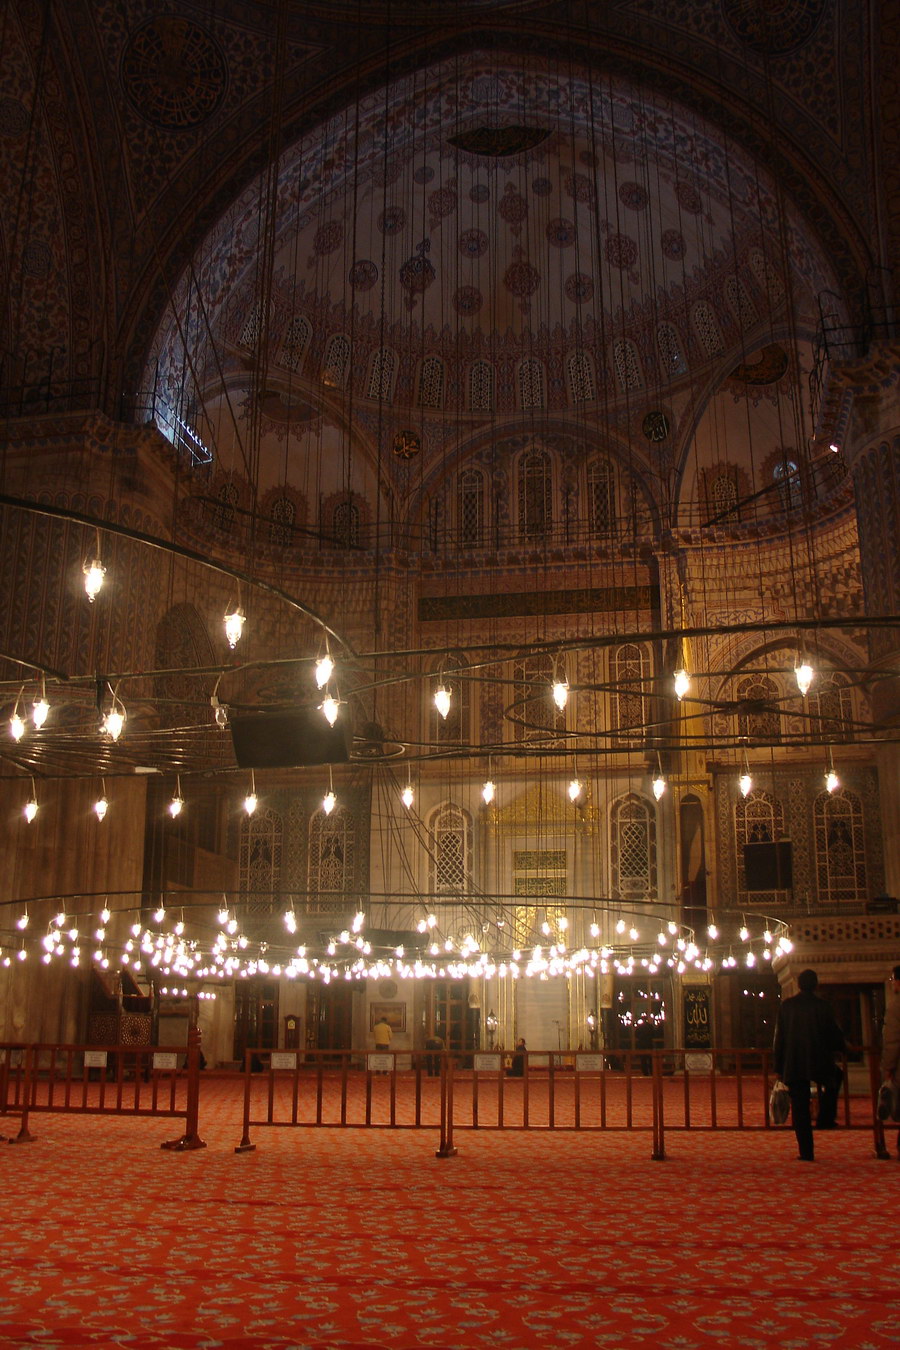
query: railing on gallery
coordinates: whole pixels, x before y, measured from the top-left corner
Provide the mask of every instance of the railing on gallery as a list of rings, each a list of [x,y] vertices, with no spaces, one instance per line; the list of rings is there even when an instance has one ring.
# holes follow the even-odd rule
[[[192,1032],[187,1048],[136,1046],[129,1047],[47,1043],[36,1044],[0,1043],[0,1117],[19,1116],[19,1131],[7,1141],[11,1143],[33,1142],[36,1137],[30,1130],[30,1117],[37,1113],[145,1116],[161,1118],[184,1118],[184,1132],[179,1138],[164,1142],[160,1147],[180,1152],[206,1147],[198,1133],[200,1080],[199,1038]]]
[[[773,1129],[768,1100],[775,1078],[768,1052],[727,1049],[693,1052],[681,1050],[625,1051],[610,1055],[598,1052],[471,1052],[375,1053],[345,1052],[247,1050],[243,1073],[243,1132],[236,1152],[252,1151],[251,1130],[266,1127],[432,1129],[439,1132],[438,1157],[455,1154],[455,1133],[467,1130],[643,1132],[651,1136],[651,1157],[665,1159],[665,1134],[680,1131],[749,1131]],[[844,1064],[839,1120],[843,1128],[872,1129],[876,1155],[885,1158],[884,1131],[873,1110],[879,1079],[877,1052],[858,1051],[860,1066]]]

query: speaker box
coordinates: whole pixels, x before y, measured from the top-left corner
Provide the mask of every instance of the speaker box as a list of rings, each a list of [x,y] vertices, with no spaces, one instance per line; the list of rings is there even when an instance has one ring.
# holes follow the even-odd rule
[[[782,840],[775,842],[758,842],[744,844],[744,865],[747,889],[751,892],[759,892],[792,889],[792,845],[790,840]]]
[[[229,721],[236,761],[239,767],[256,769],[310,766],[349,761],[352,742],[352,723],[347,707],[343,704],[334,726],[330,726],[320,710],[314,707],[302,707],[288,711],[270,711],[234,716]]]

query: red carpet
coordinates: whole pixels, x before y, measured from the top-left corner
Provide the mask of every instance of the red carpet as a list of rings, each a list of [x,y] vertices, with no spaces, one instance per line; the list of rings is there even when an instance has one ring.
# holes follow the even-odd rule
[[[0,1239],[0,1346],[121,1346],[136,1350],[284,1350],[308,1347],[462,1347],[650,1347],[668,1350],[740,1346],[873,1350],[900,1342],[893,1213],[900,1163],[874,1160],[870,1133],[841,1130],[817,1138],[817,1163],[800,1164],[791,1132],[669,1134],[667,1162],[650,1161],[648,1134],[458,1133],[458,1157],[435,1159],[436,1132],[256,1129],[257,1152],[234,1155],[240,1132],[240,1100],[233,1084],[205,1085],[201,1131],[208,1149],[184,1155],[159,1150],[173,1122],[33,1115],[34,1144],[0,1147],[0,1186],[6,1201]]]

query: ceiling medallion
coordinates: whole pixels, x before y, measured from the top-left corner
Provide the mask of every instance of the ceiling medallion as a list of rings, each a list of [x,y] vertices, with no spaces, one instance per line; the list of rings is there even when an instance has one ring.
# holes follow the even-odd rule
[[[535,148],[550,136],[550,131],[543,128],[512,125],[500,128],[481,126],[448,138],[448,143],[455,148],[472,154],[499,158],[520,154]]]
[[[132,32],[122,57],[121,78],[125,93],[136,110],[148,121],[161,128],[185,129],[199,125],[215,112],[222,100],[227,86],[227,64],[223,51],[213,36],[201,27],[177,15],[160,15],[149,20]]]
[[[410,460],[421,452],[421,439],[415,431],[406,429],[400,431],[395,435],[393,443],[393,455],[402,460]]]
[[[720,0],[723,17],[737,39],[750,49],[764,55],[783,55],[795,50],[809,40],[816,31],[825,9],[825,0]]]

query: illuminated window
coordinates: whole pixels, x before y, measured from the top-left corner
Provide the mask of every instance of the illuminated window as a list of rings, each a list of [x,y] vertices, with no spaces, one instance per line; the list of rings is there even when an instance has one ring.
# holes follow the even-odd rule
[[[635,794],[631,793],[612,804],[610,820],[611,872],[613,895],[620,898],[655,896],[657,883],[656,828],[656,813],[650,802]]]
[[[342,911],[348,905],[343,893],[353,887],[356,843],[355,819],[350,811],[338,804],[329,816],[320,808],[310,820],[307,887],[309,909],[317,912]]]
[[[435,357],[428,357],[423,360],[419,376],[418,401],[420,407],[434,409],[443,408],[444,400],[445,368],[443,361]]]
[[[607,460],[595,460],[589,465],[587,473],[588,507],[589,527],[592,534],[601,538],[613,535],[616,531],[615,492],[615,473],[612,465]]]
[[[818,899],[824,903],[859,902],[866,898],[868,893],[862,806],[860,799],[853,792],[843,789],[837,793],[822,792],[814,801],[814,827]]]
[[[472,833],[471,822],[466,812],[452,804],[447,804],[434,813],[431,820],[430,890],[437,895],[462,895],[468,891],[471,872]]]

